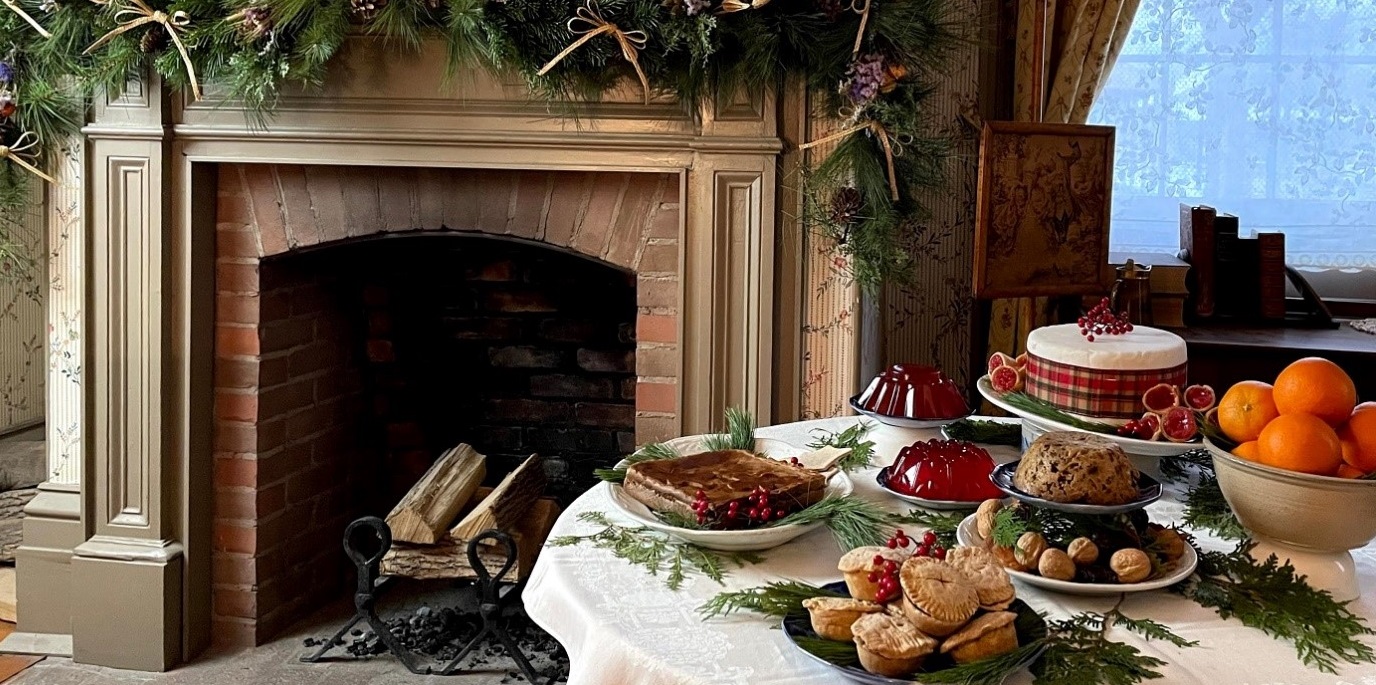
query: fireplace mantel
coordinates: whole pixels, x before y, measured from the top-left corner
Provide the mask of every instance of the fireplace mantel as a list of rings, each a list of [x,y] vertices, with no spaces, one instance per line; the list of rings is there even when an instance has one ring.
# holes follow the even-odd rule
[[[574,109],[533,99],[517,77],[505,80],[474,73],[446,80],[443,45],[429,44],[412,57],[399,57],[376,39],[357,37],[347,43],[334,79],[317,92],[287,94],[269,121],[254,123],[233,105],[213,100],[188,104],[154,78],[132,82],[93,107],[80,179],[85,188],[85,374],[81,486],[45,490],[43,510],[32,510],[20,556],[21,631],[60,633],[62,622],[39,612],[67,612],[76,661],[143,670],[164,670],[193,657],[209,643],[210,549],[219,544],[210,527],[211,434],[216,172],[220,164],[322,165],[670,173],[680,184],[677,297],[678,355],[676,412],[641,415],[667,434],[712,430],[727,406],[742,406],[768,422],[797,418],[803,256],[796,221],[799,199],[780,171],[792,164],[791,145],[807,134],[806,98],[795,88],[720,101],[691,118],[669,97],[643,102],[631,87]]]

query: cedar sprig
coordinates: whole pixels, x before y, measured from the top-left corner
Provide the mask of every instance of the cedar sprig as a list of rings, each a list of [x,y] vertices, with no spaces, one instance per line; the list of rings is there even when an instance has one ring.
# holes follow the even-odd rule
[[[771,523],[769,527],[788,525],[804,525],[822,521],[831,532],[842,549],[847,551],[858,547],[884,544],[885,538],[885,528],[889,523],[889,514],[872,502],[855,496],[831,496],[803,509]]]
[[[1186,640],[1175,634],[1167,626],[1148,619],[1134,619],[1123,614],[1120,607],[1127,595],[1123,595],[1112,609],[1106,613],[1084,612],[1063,620],[1048,623],[1048,648],[1031,667],[1037,685],[1132,685],[1144,680],[1162,678],[1156,669],[1166,664],[1161,659],[1143,654],[1136,647],[1108,639],[1107,633],[1110,628],[1119,626],[1137,633],[1149,640],[1165,641],[1179,648],[1195,647],[1198,642]]]
[[[930,512],[919,509],[914,509],[905,514],[890,514],[890,522],[895,525],[914,524],[921,526],[935,534],[940,545],[948,549],[954,548],[957,544],[957,538],[956,531],[966,515],[962,513],[944,513]]]
[[[1184,524],[1194,528],[1207,530],[1222,538],[1241,541],[1249,536],[1241,525],[1221,492],[1211,455],[1204,449],[1196,449],[1174,457],[1162,458],[1161,465],[1163,477],[1174,482],[1186,482],[1194,473],[1194,482],[1187,491],[1185,498]]]
[[[811,449],[820,449],[824,447],[834,447],[850,449],[850,453],[836,463],[837,468],[845,472],[867,467],[871,465],[874,457],[874,442],[865,439],[873,426],[863,420],[854,425],[837,432],[829,432],[818,429],[813,431],[813,441],[807,445]]]
[[[570,546],[588,542],[599,548],[608,550],[615,556],[645,569],[652,575],[659,576],[663,571],[666,585],[671,591],[680,589],[689,572],[697,572],[722,585],[730,564],[738,567],[762,562],[764,557],[748,552],[728,553],[705,549],[694,544],[672,540],[666,536],[642,527],[626,527],[615,524],[601,512],[589,511],[578,515],[580,521],[604,527],[600,531],[585,535],[566,535],[550,539],[548,544],[554,547]]]
[[[1213,609],[1223,618],[1234,618],[1275,638],[1291,642],[1303,663],[1333,674],[1339,663],[1376,663],[1376,652],[1360,638],[1376,634],[1364,620],[1349,609],[1347,602],[1337,602],[1328,591],[1312,588],[1288,562],[1282,564],[1273,553],[1264,561],[1255,560],[1250,553],[1255,543],[1245,539],[1231,552],[1201,551],[1195,577],[1171,589],[1203,606]]]
[[[704,619],[728,615],[741,610],[781,619],[786,615],[804,613],[803,601],[816,597],[845,597],[846,595],[798,581],[788,580],[772,582],[765,585],[737,591],[719,593],[697,609]]]

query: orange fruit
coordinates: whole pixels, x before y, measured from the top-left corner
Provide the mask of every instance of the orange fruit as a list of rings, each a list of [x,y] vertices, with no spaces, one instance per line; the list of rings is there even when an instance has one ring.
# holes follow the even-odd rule
[[[1336,428],[1348,420],[1356,403],[1356,391],[1354,381],[1336,364],[1320,357],[1308,357],[1290,364],[1279,374],[1274,384],[1273,397],[1277,408],[1281,414],[1309,414],[1319,418]]]
[[[1340,441],[1335,431],[1324,420],[1308,414],[1283,414],[1266,425],[1258,439],[1258,462],[1278,468],[1319,475],[1333,475],[1343,462]]]
[[[1376,471],[1376,402],[1365,402],[1356,406],[1346,423],[1339,428],[1338,434],[1342,444],[1344,461],[1349,464],[1366,472]]]
[[[1344,464],[1340,464],[1335,474],[1337,477],[1353,479],[1363,477],[1367,473],[1359,469],[1345,463]]]
[[[1238,444],[1232,451],[1233,455],[1252,461],[1257,461],[1259,457],[1259,447],[1256,439]]]
[[[1266,425],[1280,414],[1273,399],[1273,389],[1270,384],[1259,381],[1243,381],[1232,386],[1224,395],[1217,407],[1216,419],[1219,426],[1230,439],[1240,443],[1257,440]]]

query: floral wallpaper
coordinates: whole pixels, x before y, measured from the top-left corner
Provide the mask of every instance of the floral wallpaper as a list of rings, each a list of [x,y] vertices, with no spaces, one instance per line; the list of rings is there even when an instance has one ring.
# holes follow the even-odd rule
[[[48,296],[48,399],[47,436],[50,480],[57,483],[75,484],[80,482],[83,395],[82,388],[82,310],[85,287],[82,266],[84,258],[81,225],[81,184],[82,142],[75,138],[62,152],[61,185],[50,188],[48,199],[48,276],[47,280]]]
[[[43,322],[45,293],[43,248],[44,238],[41,187],[35,185],[32,189],[33,200],[21,215],[0,217],[6,225],[6,232],[13,242],[4,246],[6,260],[0,261],[0,431],[24,427],[42,420],[44,411],[44,388],[45,372],[43,362],[44,345]]]

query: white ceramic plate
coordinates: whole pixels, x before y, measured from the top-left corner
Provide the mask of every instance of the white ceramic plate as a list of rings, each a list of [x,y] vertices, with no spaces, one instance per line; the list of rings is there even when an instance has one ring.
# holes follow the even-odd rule
[[[661,520],[646,506],[628,495],[619,484],[605,483],[614,507],[621,513],[644,526],[706,548],[724,551],[755,551],[769,549],[788,542],[823,525],[819,522],[805,525],[789,525],[739,530],[698,530],[681,528],[670,525]],[[795,456],[800,456],[808,451],[778,440],[757,438],[755,452],[783,461]],[[664,443],[682,455],[694,454],[703,451],[702,442],[708,436],[685,436]],[[845,473],[839,471],[830,477],[826,491],[826,497],[850,495],[854,487]]]
[[[1129,454],[1149,457],[1176,456],[1201,447],[1200,442],[1176,443],[1165,441],[1150,441],[1096,432],[1091,433],[1110,440],[1118,444]],[[978,380],[977,387],[982,396],[997,407],[1024,419],[1025,431],[1030,427],[1036,433],[1051,431],[1064,431],[1087,432],[1072,426],[1038,416],[1030,415],[1015,407],[1004,402],[1000,394],[994,391],[987,375]]]
[[[887,416],[863,408],[858,401],[858,395],[850,399],[850,405],[857,413],[886,425],[902,428],[931,429],[937,428],[965,417],[964,416],[936,419],[923,419]]]
[[[1168,587],[1184,580],[1193,572],[1198,562],[1197,554],[1192,546],[1187,544],[1175,570],[1160,578],[1132,584],[1086,583],[1051,579],[1035,574],[1006,569],[1010,576],[1029,585],[1047,590],[1076,595],[1103,596],[1156,590]],[[976,515],[972,514],[963,520],[957,528],[957,541],[961,546],[984,547],[984,540],[979,535],[976,525]]]
[[[892,496],[930,510],[962,510],[969,511],[978,507],[983,500],[973,501],[941,500],[929,499],[900,492],[891,488],[887,484],[887,480],[891,466],[885,466],[876,473],[876,482],[881,489]]]

